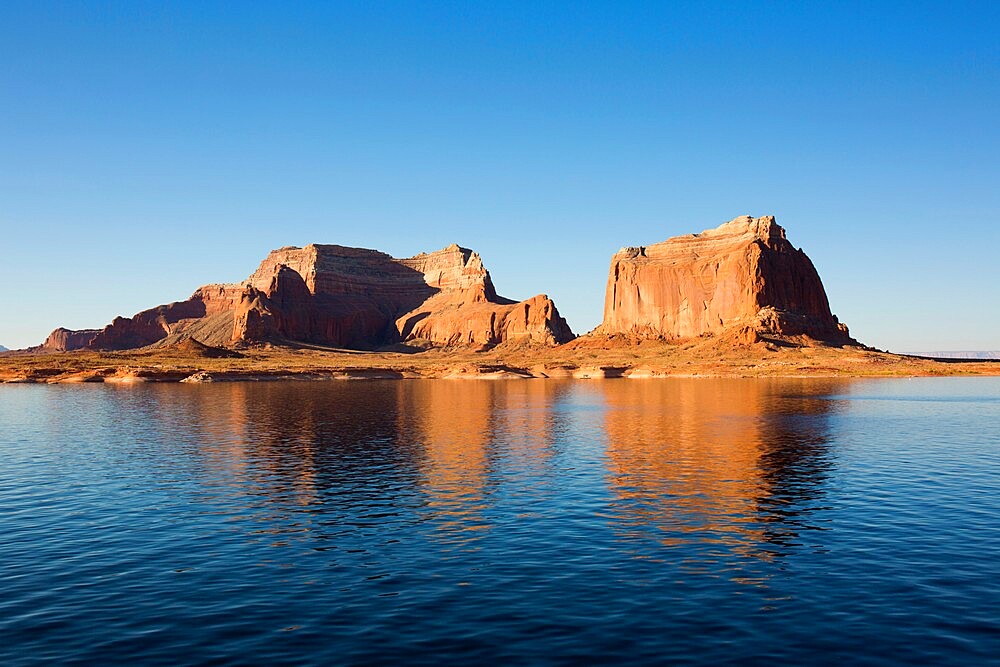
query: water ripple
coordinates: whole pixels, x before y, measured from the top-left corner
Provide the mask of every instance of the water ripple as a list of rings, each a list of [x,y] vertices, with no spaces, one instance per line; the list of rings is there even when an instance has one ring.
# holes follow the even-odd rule
[[[154,663],[437,663],[444,657],[474,661],[720,664],[754,662],[987,664],[1000,652],[1000,382],[992,379],[931,380],[717,380],[449,382],[95,386],[0,386],[0,591],[0,659],[5,665]]]

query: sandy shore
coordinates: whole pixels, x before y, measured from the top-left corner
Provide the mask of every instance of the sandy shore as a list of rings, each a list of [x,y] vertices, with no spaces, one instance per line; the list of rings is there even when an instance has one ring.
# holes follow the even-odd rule
[[[342,350],[273,347],[240,351],[236,357],[212,357],[174,349],[145,349],[120,352],[0,353],[0,382],[67,383],[93,383],[263,381],[297,380],[302,381],[430,378],[495,380],[539,378],[601,379],[606,378],[648,379],[662,377],[891,377],[920,376],[1000,375],[1000,361],[935,360],[903,356],[859,347],[792,346],[754,345],[747,347],[720,347],[716,341],[700,340],[682,344],[647,341],[626,345],[589,341],[589,345],[571,344],[555,347],[499,348],[483,352],[441,349],[406,352],[362,352]]]

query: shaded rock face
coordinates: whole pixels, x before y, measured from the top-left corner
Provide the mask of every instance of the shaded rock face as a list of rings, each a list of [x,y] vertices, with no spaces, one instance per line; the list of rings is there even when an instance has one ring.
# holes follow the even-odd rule
[[[832,313],[820,278],[810,259],[786,239],[785,232],[771,216],[756,218],[744,215],[709,231],[674,238],[650,246],[625,248],[613,256],[608,280],[603,321],[597,333],[676,339],[743,330],[742,338],[755,338],[750,332],[805,336],[832,342],[850,341],[847,330]]]
[[[88,346],[94,338],[100,331],[96,329],[72,330],[61,328],[57,328],[50,334],[40,347],[47,350],[58,351],[64,351],[83,348]]]
[[[548,297],[540,295],[519,303],[498,296],[479,255],[458,245],[400,260],[378,251],[331,245],[310,245],[303,248],[288,247],[273,251],[244,283],[202,286],[188,300],[156,307],[129,318],[118,318],[102,330],[85,332],[55,331],[41,348],[51,350],[92,349],[119,350],[146,346],[181,334],[209,345],[231,346],[245,343],[288,342],[366,349],[399,342],[421,340],[440,345],[490,346],[507,342],[558,344],[573,339],[573,334]]]

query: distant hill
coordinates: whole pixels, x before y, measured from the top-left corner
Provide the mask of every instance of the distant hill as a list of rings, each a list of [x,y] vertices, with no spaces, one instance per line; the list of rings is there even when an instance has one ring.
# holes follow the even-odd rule
[[[930,352],[917,352],[905,353],[910,356],[915,356],[954,359],[1000,360],[1000,351],[934,351]]]
[[[8,351],[8,348],[7,348],[2,345],[0,345],[0,352]]]

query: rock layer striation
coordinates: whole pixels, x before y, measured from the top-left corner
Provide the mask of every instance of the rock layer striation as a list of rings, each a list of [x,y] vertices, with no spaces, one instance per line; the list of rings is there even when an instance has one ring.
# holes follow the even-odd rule
[[[828,342],[850,342],[847,330],[832,313],[820,277],[809,258],[787,240],[784,229],[770,216],[761,217],[741,216],[716,228],[696,234],[680,236],[647,247],[625,247],[612,257],[605,301],[604,320],[595,333],[646,338],[684,339],[709,334],[735,336],[734,342],[754,342],[759,334],[800,335]]]
[[[193,338],[209,346],[231,346],[259,343],[292,343],[363,349],[419,340],[430,345],[488,347],[502,343],[559,344],[575,337],[549,297],[541,294],[520,303],[498,296],[479,254],[456,245],[399,260],[379,251],[331,245],[309,245],[302,248],[288,247],[273,251],[244,283],[207,285],[198,289],[189,299],[152,308],[129,318],[118,317],[102,330],[75,331],[57,328],[40,348],[55,351],[78,349],[119,350],[141,347],[181,338]]]

